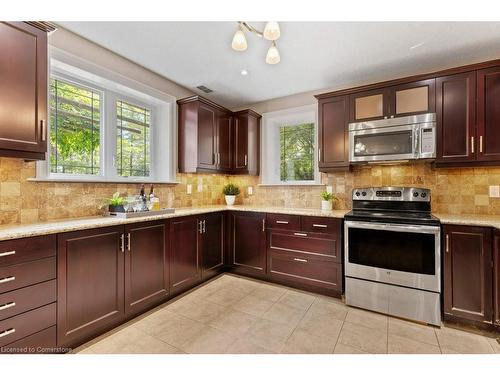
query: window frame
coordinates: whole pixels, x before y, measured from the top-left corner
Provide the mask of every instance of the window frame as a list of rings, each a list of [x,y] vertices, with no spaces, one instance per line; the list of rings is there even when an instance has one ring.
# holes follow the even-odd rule
[[[176,98],[156,89],[101,67],[54,47],[50,47],[48,95],[50,90],[50,79],[55,78],[99,92],[101,96],[100,105],[100,148],[99,175],[60,173],[52,173],[50,165],[50,123],[48,127],[48,138],[46,160],[37,162],[36,177],[30,180],[40,181],[67,182],[102,182],[125,183],[162,183],[175,184],[177,167],[177,117]],[[116,157],[117,135],[117,104],[120,100],[124,102],[150,109],[150,131],[149,138],[150,176],[146,177],[135,176],[129,177],[119,176],[114,163]],[[50,119],[50,100],[47,104]],[[162,148],[158,143],[162,140]]]
[[[261,134],[261,160],[266,161],[265,163],[261,163],[261,178],[260,185],[267,186],[294,186],[321,185],[321,177],[318,166],[317,149],[318,151],[318,113],[316,105],[307,105],[263,114],[263,122]],[[290,126],[303,124],[304,123],[314,123],[313,168],[314,176],[314,180],[281,181],[281,163],[280,128],[284,125]]]

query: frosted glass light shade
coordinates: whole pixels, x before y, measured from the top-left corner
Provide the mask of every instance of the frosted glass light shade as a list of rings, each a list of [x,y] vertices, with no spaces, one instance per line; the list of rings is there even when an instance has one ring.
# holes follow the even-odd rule
[[[232,44],[232,46],[233,50],[240,51],[245,51],[247,48],[247,43],[245,35],[241,28],[238,28],[233,37]]]
[[[271,64],[276,64],[280,62],[280,55],[275,43],[273,41],[273,43],[269,49],[266,56],[266,63]]]
[[[265,39],[273,41],[277,40],[280,36],[280,28],[278,22],[274,21],[270,21],[266,23],[265,28],[263,32],[263,35]]]

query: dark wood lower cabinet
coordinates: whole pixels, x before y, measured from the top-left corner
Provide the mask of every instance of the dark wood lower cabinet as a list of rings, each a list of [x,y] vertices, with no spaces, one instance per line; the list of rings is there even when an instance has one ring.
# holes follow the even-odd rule
[[[493,247],[494,252],[493,256],[494,266],[494,324],[500,327],[500,230],[496,229],[494,233],[494,249]]]
[[[58,304],[57,315],[58,337],[57,346],[72,346],[78,344],[91,337],[102,332],[125,319],[124,291],[124,253],[121,245],[123,230],[123,226],[108,227],[60,234],[58,240]]]
[[[247,212],[230,212],[230,220],[231,230],[230,247],[233,271],[244,275],[260,277],[265,277],[266,273],[266,215],[261,213]]]
[[[166,221],[157,221],[127,225],[125,228],[126,253],[125,260],[125,311],[127,315],[139,313],[148,307],[158,303],[165,299],[168,295],[169,279],[168,275],[169,271],[167,240],[168,227]]]
[[[450,225],[444,225],[444,312],[445,318],[456,318],[479,323],[492,323],[492,303],[493,299],[492,286],[492,232],[491,228]]]
[[[225,215],[222,213],[212,213],[202,218],[202,231],[199,243],[201,248],[202,268],[202,278],[205,280],[221,272],[224,266],[225,259],[224,238],[225,237],[224,222]]]
[[[201,281],[200,259],[198,250],[198,246],[200,227],[200,222],[197,216],[189,216],[172,219],[170,223],[170,290],[173,295],[183,291],[187,290]]]

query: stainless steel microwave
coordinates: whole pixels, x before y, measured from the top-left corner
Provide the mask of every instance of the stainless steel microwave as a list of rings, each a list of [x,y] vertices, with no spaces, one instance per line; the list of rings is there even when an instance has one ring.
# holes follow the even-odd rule
[[[349,138],[350,156],[349,158],[351,163],[378,163],[420,159],[434,159],[436,152],[436,116],[434,112],[426,114],[370,121],[353,123],[349,123]]]

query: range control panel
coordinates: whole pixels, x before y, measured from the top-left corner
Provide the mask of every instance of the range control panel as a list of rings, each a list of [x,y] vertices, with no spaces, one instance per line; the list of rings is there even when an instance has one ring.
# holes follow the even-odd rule
[[[402,201],[413,202],[411,201],[426,202],[430,202],[431,196],[430,189],[410,187],[370,187],[366,188],[354,188],[352,195],[353,200],[362,200],[373,201],[377,200]]]

